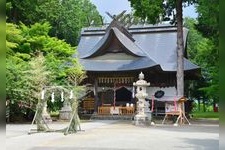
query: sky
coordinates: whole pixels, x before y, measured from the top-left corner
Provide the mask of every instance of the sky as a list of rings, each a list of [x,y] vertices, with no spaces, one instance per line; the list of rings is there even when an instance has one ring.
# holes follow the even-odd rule
[[[127,0],[90,0],[95,6],[96,4],[97,9],[100,13],[100,15],[104,17],[104,19],[108,22],[110,22],[111,19],[106,15],[106,11],[113,15],[116,14],[116,15],[120,13],[124,10],[127,10],[127,13],[131,12],[130,2]],[[194,6],[190,6],[183,9],[183,16],[185,17],[189,17],[196,18],[197,16],[197,12],[196,14]]]

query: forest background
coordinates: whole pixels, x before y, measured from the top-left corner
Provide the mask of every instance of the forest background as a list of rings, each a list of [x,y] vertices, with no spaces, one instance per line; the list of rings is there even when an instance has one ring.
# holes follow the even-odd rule
[[[10,105],[10,116],[16,116],[13,114],[19,114],[23,117],[29,119],[29,114],[35,110],[35,106],[42,87],[46,85],[70,85],[68,78],[70,74],[74,74],[80,76],[85,74],[78,60],[72,56],[76,55],[76,47],[79,41],[80,32],[82,27],[93,26],[100,26],[106,23],[90,0],[40,0],[33,1],[29,0],[18,1],[14,0],[6,0],[6,89],[5,93],[7,105]],[[211,111],[213,105],[219,104],[219,78],[218,74],[219,70],[219,0],[201,0],[195,1],[191,1],[195,6],[198,16],[196,19],[190,18],[184,18],[184,26],[189,29],[189,33],[187,46],[188,58],[193,62],[202,68],[202,79],[195,81],[190,81],[185,88],[185,92],[189,99],[202,103],[202,111]],[[59,102],[54,104],[48,103],[52,111],[56,110],[63,105]],[[201,105],[197,105],[196,110],[201,110]],[[133,11],[130,15],[135,17]],[[140,21],[143,21],[140,16]],[[21,102],[23,105],[21,108]]]

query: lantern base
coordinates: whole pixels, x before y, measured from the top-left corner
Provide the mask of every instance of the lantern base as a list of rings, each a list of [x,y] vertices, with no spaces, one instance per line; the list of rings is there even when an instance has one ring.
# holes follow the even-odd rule
[[[147,114],[143,115],[136,115],[134,116],[134,120],[133,124],[137,126],[147,126],[151,125],[151,114],[145,115]]]
[[[61,110],[60,109],[59,119],[62,120],[70,120],[70,119],[72,115],[72,108],[69,106],[63,106]]]

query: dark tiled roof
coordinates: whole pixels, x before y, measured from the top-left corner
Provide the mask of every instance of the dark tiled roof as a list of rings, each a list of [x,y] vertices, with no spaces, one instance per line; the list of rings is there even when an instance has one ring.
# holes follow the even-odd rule
[[[160,65],[163,71],[176,71],[177,61],[176,45],[177,39],[177,32],[176,27],[172,26],[165,25],[155,26],[148,25],[146,26],[131,26],[128,31],[133,35],[134,43],[121,32],[116,28],[111,28],[106,34],[105,31],[106,27],[96,28],[84,28],[81,33],[81,38],[78,46],[78,50],[81,63],[84,65],[85,70],[90,71],[111,71],[132,70],[146,68],[155,66]],[[109,61],[103,60],[92,60],[88,58],[97,54],[100,47],[104,45],[105,42],[108,42],[110,34],[114,33],[117,38],[124,46],[126,48],[125,51],[130,51],[134,56],[141,57],[137,60],[114,60]],[[184,71],[195,70],[199,69],[199,67],[188,60],[184,59]],[[184,44],[186,44],[186,40],[188,31],[185,27],[184,29]]]
[[[86,55],[79,57],[82,58],[88,58],[92,56],[93,56],[99,52],[99,50],[103,45],[108,43],[108,41],[109,43],[111,39],[110,37],[114,34],[119,41],[123,44],[125,48],[124,50],[128,51],[128,53],[130,53],[136,56],[145,56],[145,53],[133,42],[126,36],[117,29],[117,28],[114,27],[110,29],[109,32],[107,32],[95,46],[89,51],[88,51]]]

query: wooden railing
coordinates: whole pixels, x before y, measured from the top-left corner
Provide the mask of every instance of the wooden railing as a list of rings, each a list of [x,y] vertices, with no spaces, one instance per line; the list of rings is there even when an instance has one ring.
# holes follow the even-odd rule
[[[103,115],[109,115],[110,114],[110,110],[111,106],[101,106],[103,107],[99,106],[98,109],[98,114]]]
[[[135,113],[135,107],[121,107],[120,110],[121,110],[121,114],[124,115],[131,115]]]
[[[99,106],[98,109],[98,114],[101,115],[132,115],[135,113],[135,109],[134,105],[133,107],[131,107],[123,106],[125,107],[121,106],[114,106],[116,107],[112,106]]]
[[[92,98],[88,98],[84,100],[83,103],[83,109],[86,111],[93,111],[94,109],[94,99]]]

